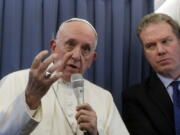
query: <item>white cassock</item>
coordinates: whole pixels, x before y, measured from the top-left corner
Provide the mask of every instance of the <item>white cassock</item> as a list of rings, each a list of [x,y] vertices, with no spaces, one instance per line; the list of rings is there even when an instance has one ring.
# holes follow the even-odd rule
[[[27,106],[25,102],[25,95],[24,91],[27,84],[29,74],[29,70],[22,70],[10,74],[2,79],[0,83],[0,135],[76,135],[74,134],[81,135],[84,133],[80,131],[76,122],[75,118],[77,102],[72,89],[69,83],[64,83],[61,79],[55,82],[50,88],[46,95],[42,98],[41,102],[41,106],[36,110],[30,110]],[[86,80],[85,79],[84,84],[85,102],[89,104],[95,111],[97,115],[97,122],[99,135],[129,135],[127,130],[114,103],[112,96],[109,92]]]

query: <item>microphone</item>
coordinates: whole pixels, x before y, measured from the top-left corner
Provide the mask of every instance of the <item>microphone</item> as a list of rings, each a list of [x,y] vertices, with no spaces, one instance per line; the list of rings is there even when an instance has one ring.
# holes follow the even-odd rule
[[[77,73],[76,74],[72,74],[71,77],[71,85],[74,91],[74,93],[76,97],[78,105],[85,103],[84,102],[84,80],[81,74]],[[84,131],[84,135],[91,135],[86,131]]]
[[[74,74],[72,74],[71,77],[71,84],[74,91],[75,96],[76,96],[78,106],[79,105],[84,103],[84,81],[82,75],[78,73]]]

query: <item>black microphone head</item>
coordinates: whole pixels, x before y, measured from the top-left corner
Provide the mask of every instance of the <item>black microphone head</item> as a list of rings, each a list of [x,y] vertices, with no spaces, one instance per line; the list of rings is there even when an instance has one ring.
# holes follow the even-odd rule
[[[82,75],[78,73],[74,74],[71,75],[71,80],[72,88],[74,88],[83,87],[84,85],[84,81]]]

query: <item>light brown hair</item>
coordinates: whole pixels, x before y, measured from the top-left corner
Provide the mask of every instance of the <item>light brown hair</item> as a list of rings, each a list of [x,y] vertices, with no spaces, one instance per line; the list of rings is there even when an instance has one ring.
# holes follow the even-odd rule
[[[169,16],[165,14],[159,13],[152,13],[150,14],[149,14],[143,17],[137,28],[137,34],[140,40],[141,40],[140,36],[141,32],[151,24],[154,23],[165,22],[171,26],[173,33],[178,37],[176,38],[180,38],[180,28],[177,22],[175,21]]]

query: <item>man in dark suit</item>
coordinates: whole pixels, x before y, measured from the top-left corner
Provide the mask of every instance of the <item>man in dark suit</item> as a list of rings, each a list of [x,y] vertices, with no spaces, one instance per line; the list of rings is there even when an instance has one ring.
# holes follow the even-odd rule
[[[131,135],[180,135],[179,131],[180,129],[180,123],[178,124],[180,117],[180,108],[177,109],[175,97],[176,97],[174,83],[180,81],[180,28],[178,24],[168,16],[164,14],[153,14],[148,15],[144,17],[138,26],[137,33],[140,40],[142,44],[145,56],[155,72],[148,78],[141,83],[133,86],[123,92],[123,117],[126,125]],[[180,86],[176,85],[179,89]],[[176,89],[177,93],[178,93],[177,87]],[[176,98],[180,100],[180,97]]]

